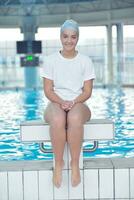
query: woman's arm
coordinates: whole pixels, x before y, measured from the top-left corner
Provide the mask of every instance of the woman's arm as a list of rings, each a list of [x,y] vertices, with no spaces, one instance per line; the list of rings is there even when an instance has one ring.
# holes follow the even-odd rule
[[[45,78],[43,78],[43,87],[45,95],[51,102],[54,102],[60,104],[61,108],[66,111],[70,109],[73,105],[74,104],[73,101],[66,101],[61,98],[54,92],[53,87],[53,81],[49,79]]]
[[[82,103],[88,99],[89,99],[92,93],[93,83],[93,79],[89,80],[88,80],[84,82],[83,91],[75,100],[74,98],[74,103]]]
[[[46,96],[50,101],[60,104],[62,104],[63,100],[64,99],[62,99],[54,92],[53,87],[53,80],[47,79],[48,78],[43,78],[43,86],[44,92]]]

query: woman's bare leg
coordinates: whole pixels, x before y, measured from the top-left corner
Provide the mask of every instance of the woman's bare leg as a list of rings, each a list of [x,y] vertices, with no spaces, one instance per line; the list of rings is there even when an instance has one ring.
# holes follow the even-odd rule
[[[74,106],[68,113],[67,118],[67,128],[68,126],[67,133],[67,140],[70,148],[71,160],[71,166],[72,170],[71,177],[72,186],[77,186],[80,182],[80,175],[79,164],[79,160],[81,149],[83,138],[83,124],[91,117],[91,113],[89,109],[85,104],[79,103],[75,105]]]
[[[63,159],[64,149],[66,141],[66,131],[65,127],[66,123],[66,112],[60,108],[59,104],[54,103],[50,103],[47,108],[45,112],[45,116],[44,117],[46,121],[50,124],[50,135],[53,148],[53,150],[55,158],[55,164],[53,177],[53,181],[56,187],[60,187],[61,186],[62,178],[62,170],[64,163]]]

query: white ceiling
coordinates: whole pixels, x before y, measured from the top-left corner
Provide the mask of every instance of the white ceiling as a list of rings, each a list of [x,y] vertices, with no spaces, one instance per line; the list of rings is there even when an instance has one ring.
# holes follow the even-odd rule
[[[29,23],[29,24],[33,23],[37,27],[44,27],[59,26],[64,20],[68,18],[72,18],[76,20],[81,25],[106,25],[111,23],[114,24],[120,23],[129,24],[134,24],[134,0],[86,0],[88,1],[80,0],[82,1],[74,0],[17,0],[0,0],[0,27],[22,27],[24,23]]]

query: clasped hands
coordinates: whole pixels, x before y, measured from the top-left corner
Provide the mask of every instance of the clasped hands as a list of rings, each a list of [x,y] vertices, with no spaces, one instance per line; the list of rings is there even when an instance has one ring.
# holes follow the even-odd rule
[[[66,111],[68,111],[74,106],[75,102],[73,101],[63,101],[61,105],[61,108]]]

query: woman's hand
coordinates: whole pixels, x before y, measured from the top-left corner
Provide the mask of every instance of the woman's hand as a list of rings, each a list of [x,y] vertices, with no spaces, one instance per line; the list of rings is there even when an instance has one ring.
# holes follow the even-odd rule
[[[74,101],[63,101],[61,105],[61,108],[66,111],[69,111],[73,106],[74,105]]]

